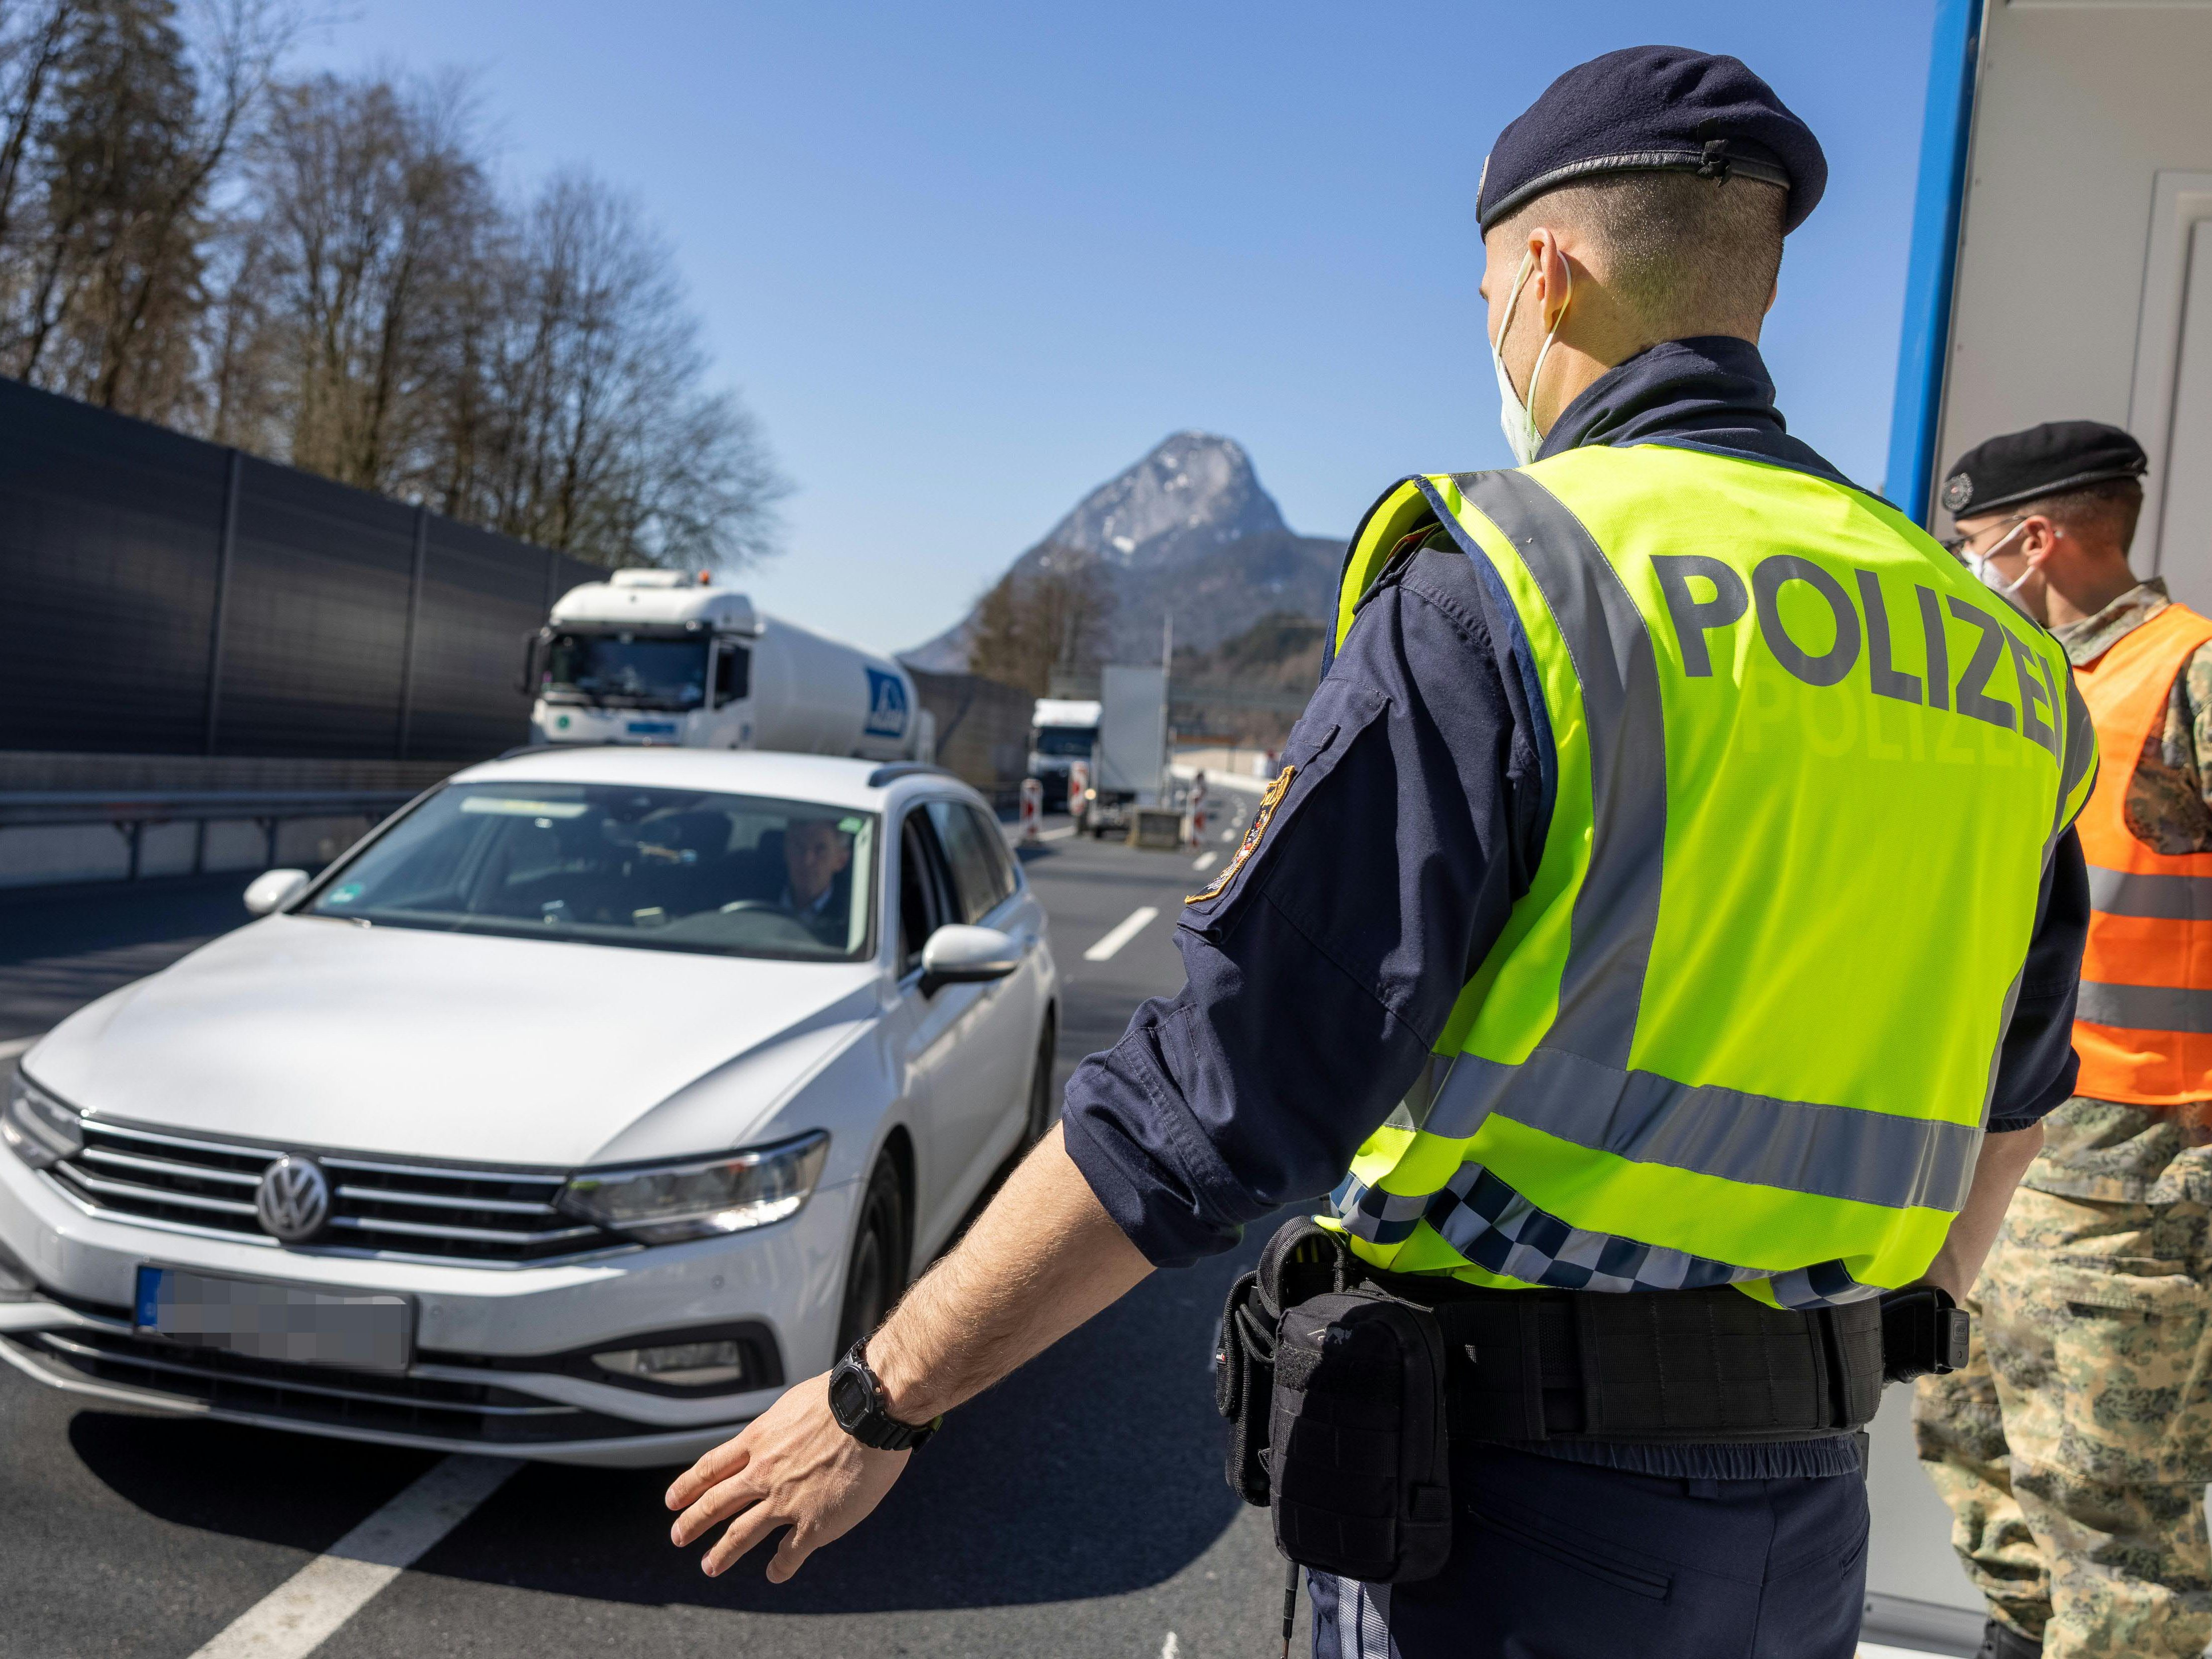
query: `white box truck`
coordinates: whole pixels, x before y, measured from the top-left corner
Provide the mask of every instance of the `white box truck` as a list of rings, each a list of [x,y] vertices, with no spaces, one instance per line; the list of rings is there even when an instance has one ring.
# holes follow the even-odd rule
[[[1044,785],[1044,811],[1050,812],[1074,810],[1069,795],[1073,763],[1082,762],[1088,769],[1093,763],[1102,707],[1097,700],[1040,698],[1034,704],[1027,773]]]
[[[1095,837],[1127,828],[1133,808],[1159,804],[1166,770],[1167,671],[1161,666],[1109,665],[1103,669],[1097,735],[1085,826]]]
[[[885,761],[934,759],[932,722],[919,703],[912,680],[899,664],[755,611],[747,597],[700,576],[664,570],[623,570],[563,594],[530,647],[526,678],[534,695],[532,739],[544,744],[636,744],[817,753]]]

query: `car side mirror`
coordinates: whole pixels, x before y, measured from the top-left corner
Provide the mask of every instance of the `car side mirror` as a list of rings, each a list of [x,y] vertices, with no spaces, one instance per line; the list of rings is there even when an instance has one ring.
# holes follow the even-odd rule
[[[927,998],[947,984],[985,982],[1007,977],[1021,965],[1022,946],[1008,934],[997,929],[968,925],[945,925],[931,934],[922,954],[921,994]]]
[[[272,869],[258,876],[246,888],[243,899],[246,908],[255,915],[265,915],[281,909],[298,896],[310,883],[308,872],[297,869]]]

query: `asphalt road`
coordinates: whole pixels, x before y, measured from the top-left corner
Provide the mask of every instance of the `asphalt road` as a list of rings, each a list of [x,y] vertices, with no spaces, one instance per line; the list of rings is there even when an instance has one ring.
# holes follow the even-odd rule
[[[665,1474],[525,1467],[318,1647],[319,1659],[444,1655],[862,1656],[1115,1656],[1189,1659],[1277,1652],[1282,1571],[1261,1513],[1240,1507],[1223,1486],[1207,1367],[1212,1326],[1230,1280],[1256,1255],[1264,1227],[1239,1251],[1188,1272],[1160,1275],[994,1391],[957,1413],[874,1518],[779,1589],[759,1576],[766,1549],[715,1582],[665,1542]],[[433,1456],[108,1407],[44,1389],[10,1371],[0,1376],[0,1653],[27,1659],[185,1659],[434,1464]],[[1136,1002],[1180,983],[1171,927],[1194,860],[1060,838],[1024,854],[1030,877],[1048,907],[1066,985],[1060,1068],[1116,1038]],[[156,969],[208,936],[245,920],[235,878],[0,902],[0,1040],[35,1032],[100,991]],[[1143,905],[1160,912],[1109,961],[1086,962],[1083,951]]]

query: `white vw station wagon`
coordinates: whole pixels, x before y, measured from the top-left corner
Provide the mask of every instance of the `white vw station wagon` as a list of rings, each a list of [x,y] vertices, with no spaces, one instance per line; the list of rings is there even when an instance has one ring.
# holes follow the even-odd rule
[[[1058,986],[1043,915],[982,799],[934,768],[775,754],[610,748],[528,752],[463,771],[381,826],[319,877],[271,871],[247,891],[260,919],[73,1015],[21,1057],[0,1122],[0,1357],[41,1382],[94,1396],[356,1439],[593,1464],[680,1463],[721,1439],[874,1324],[916,1267],[939,1251],[998,1169],[1048,1126]]]

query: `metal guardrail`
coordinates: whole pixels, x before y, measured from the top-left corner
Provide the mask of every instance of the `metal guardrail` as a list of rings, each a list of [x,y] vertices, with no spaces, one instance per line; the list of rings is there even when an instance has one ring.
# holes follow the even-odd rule
[[[192,872],[202,871],[205,849],[205,826],[210,822],[253,822],[264,831],[266,864],[275,865],[277,824],[291,819],[362,816],[379,820],[412,799],[416,791],[216,791],[14,792],[0,793],[0,828],[106,823],[123,835],[129,847],[128,879],[139,877],[142,835],[149,825],[189,822],[197,825]]]

